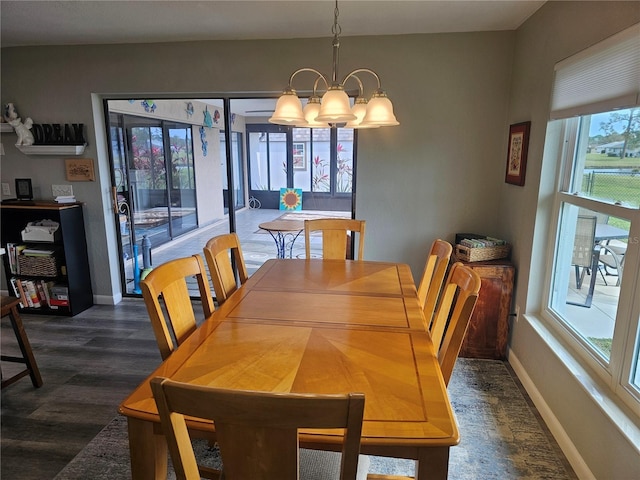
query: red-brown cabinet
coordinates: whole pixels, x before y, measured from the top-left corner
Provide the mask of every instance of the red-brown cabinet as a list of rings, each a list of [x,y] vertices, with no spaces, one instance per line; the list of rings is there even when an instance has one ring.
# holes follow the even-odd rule
[[[498,359],[505,359],[509,329],[509,316],[511,309],[515,270],[514,266],[508,259],[495,260],[463,263],[476,271],[481,278],[481,287],[478,300],[471,319],[460,353],[460,357]]]

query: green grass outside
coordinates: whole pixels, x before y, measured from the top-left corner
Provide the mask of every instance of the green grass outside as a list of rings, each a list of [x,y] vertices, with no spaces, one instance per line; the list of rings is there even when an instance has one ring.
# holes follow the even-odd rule
[[[586,168],[636,168],[640,173],[640,158],[629,158],[629,157],[622,159],[618,157],[610,157],[604,154],[588,153],[586,156]]]
[[[583,192],[595,198],[617,202],[637,207],[640,206],[640,158],[626,158],[622,159],[615,157],[610,157],[600,154],[587,154],[586,163],[586,168],[608,168],[612,169],[619,168],[633,168],[633,174],[627,175],[599,174],[595,171],[592,187],[588,186],[589,178],[585,176],[583,182]],[[624,228],[628,228],[630,222],[622,221],[621,225],[615,225]]]
[[[591,343],[609,360],[611,353],[611,348],[612,338],[601,338],[589,337],[588,339],[590,343]]]

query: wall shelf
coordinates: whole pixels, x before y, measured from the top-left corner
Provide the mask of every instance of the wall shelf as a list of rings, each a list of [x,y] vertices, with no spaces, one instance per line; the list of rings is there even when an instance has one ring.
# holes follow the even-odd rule
[[[29,155],[82,155],[86,146],[86,145],[31,145],[29,146],[15,145],[22,153]]]

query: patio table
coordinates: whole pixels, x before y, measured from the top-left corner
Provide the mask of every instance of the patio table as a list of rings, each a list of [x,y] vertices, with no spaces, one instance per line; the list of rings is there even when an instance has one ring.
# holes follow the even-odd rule
[[[266,222],[259,224],[259,228],[267,231],[275,241],[277,249],[277,258],[292,258],[292,251],[295,242],[304,229],[304,221],[300,220],[276,220]]]

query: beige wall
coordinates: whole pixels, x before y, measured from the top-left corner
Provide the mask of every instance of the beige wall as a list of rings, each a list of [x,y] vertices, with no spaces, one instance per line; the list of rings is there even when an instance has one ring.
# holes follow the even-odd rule
[[[501,232],[514,240],[513,257],[517,267],[516,302],[527,315],[513,325],[510,342],[510,360],[558,439],[583,478],[616,479],[638,478],[640,459],[637,445],[633,445],[617,426],[613,426],[604,406],[609,402],[609,412],[620,409],[611,399],[609,387],[603,385],[600,399],[594,399],[585,387],[591,380],[592,372],[580,370],[578,366],[567,367],[564,362],[570,361],[571,351],[559,343],[548,341],[543,323],[538,323],[536,318],[541,306],[542,293],[540,280],[544,278],[547,257],[552,248],[549,244],[549,219],[558,163],[551,161],[542,162],[555,63],[631,25],[640,21],[640,2],[549,2],[522,26],[516,33],[514,64],[508,119],[509,123],[532,120],[526,183],[523,188],[502,184],[499,214]],[[631,415],[631,421],[639,422]]]
[[[370,224],[366,250],[367,258],[408,262],[416,275],[422,270],[426,248],[436,236],[452,240],[456,231],[478,231],[493,234],[497,229],[499,189],[503,179],[506,119],[514,32],[483,33],[344,38],[341,43],[341,67],[344,72],[365,65],[377,71],[394,103],[401,127],[362,131],[359,139],[356,212]],[[304,40],[214,42],[138,45],[2,48],[2,102],[14,102],[23,116],[31,116],[36,123],[86,123],[89,144],[84,156],[95,159],[99,167],[97,182],[73,184],[78,200],[85,202],[94,291],[98,301],[108,303],[120,295],[113,221],[111,217],[107,155],[103,127],[98,124],[103,113],[91,111],[102,96],[126,98],[135,95],[154,93],[154,97],[182,95],[194,98],[213,96],[218,92],[280,92],[292,71],[302,66],[313,66],[328,72],[332,60],[329,38]],[[2,181],[12,182],[15,177],[31,177],[40,196],[47,198],[51,183],[64,183],[63,158],[26,157],[5,140],[6,155],[2,160]],[[111,265],[111,274],[99,273],[105,264]],[[309,52],[317,53],[311,62]]]

